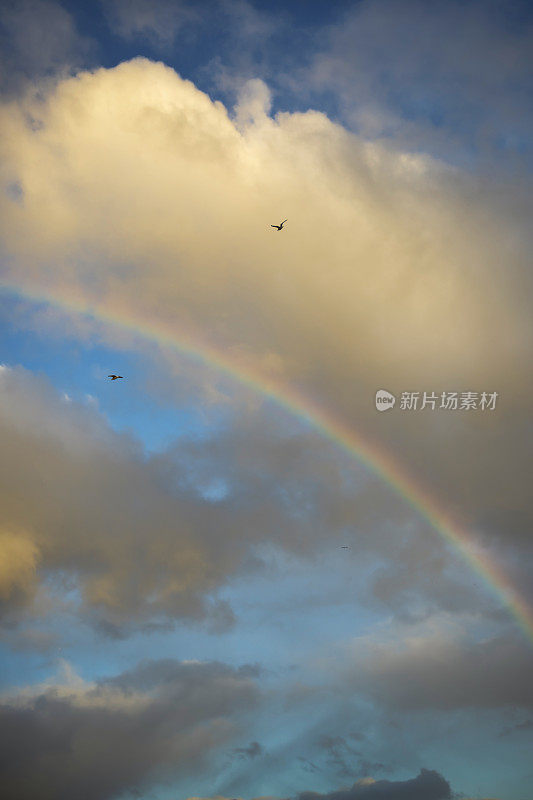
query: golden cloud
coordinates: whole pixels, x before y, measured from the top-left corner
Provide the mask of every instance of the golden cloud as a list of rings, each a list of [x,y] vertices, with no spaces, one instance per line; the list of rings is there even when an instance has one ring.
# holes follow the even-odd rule
[[[5,104],[1,114],[5,182],[16,182],[23,192],[20,203],[3,194],[0,204],[3,244],[17,267],[23,262],[27,277],[41,286],[74,288],[89,300],[108,299],[132,319],[140,312],[199,330],[230,348],[245,345],[258,354],[273,353],[290,364],[295,376],[314,372],[326,363],[338,382],[378,361],[391,370],[400,358],[406,370],[422,361],[427,370],[438,356],[440,370],[452,361],[455,369],[514,343],[524,330],[505,302],[507,289],[494,268],[504,256],[494,210],[475,183],[426,157],[388,152],[384,146],[366,143],[316,111],[268,116],[268,92],[260,80],[246,85],[233,120],[226,109],[164,65],[139,58],[112,68],[83,73],[61,82],[42,100],[31,96]],[[279,235],[269,224],[288,216],[287,228]],[[499,335],[487,340],[488,323]]]
[[[37,566],[39,559],[39,552],[36,546],[25,533],[8,530],[1,530],[0,535],[0,599],[7,600],[17,593],[27,594],[35,580]]]

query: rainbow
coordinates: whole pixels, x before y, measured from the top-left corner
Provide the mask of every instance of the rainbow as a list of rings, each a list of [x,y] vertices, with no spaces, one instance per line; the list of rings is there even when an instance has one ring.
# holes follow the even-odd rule
[[[91,306],[70,289],[45,293],[24,286],[1,281],[0,290],[35,304],[45,304],[66,313],[72,313],[122,329],[146,340],[177,352],[190,359],[213,368],[275,403],[297,418],[304,420],[319,433],[352,458],[363,464],[380,477],[403,499],[435,528],[438,533],[459,552],[462,557],[506,606],[529,640],[533,644],[533,610],[515,589],[501,567],[474,539],[461,523],[443,510],[432,496],[395,459],[343,422],[334,418],[332,414],[295,389],[238,362],[236,357],[195,337],[194,341],[181,331],[178,336],[174,325],[128,317],[128,311],[106,305]]]

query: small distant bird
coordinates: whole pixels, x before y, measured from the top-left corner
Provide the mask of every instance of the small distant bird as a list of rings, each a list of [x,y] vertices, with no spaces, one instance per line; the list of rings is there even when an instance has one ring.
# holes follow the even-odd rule
[[[283,230],[283,226],[287,220],[286,218],[280,225],[271,225],[271,227],[275,228],[279,231]]]
[[[123,376],[112,374],[111,374],[107,376],[110,378],[111,378],[112,381],[123,378]]]
[[[350,549],[349,546],[341,546],[340,550],[341,549]]]

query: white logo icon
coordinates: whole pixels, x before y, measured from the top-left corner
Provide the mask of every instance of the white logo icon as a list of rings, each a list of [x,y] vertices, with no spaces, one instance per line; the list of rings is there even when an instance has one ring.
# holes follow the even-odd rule
[[[393,408],[395,404],[396,400],[395,396],[384,389],[381,389],[376,392],[375,399],[375,403],[377,411],[385,411]]]

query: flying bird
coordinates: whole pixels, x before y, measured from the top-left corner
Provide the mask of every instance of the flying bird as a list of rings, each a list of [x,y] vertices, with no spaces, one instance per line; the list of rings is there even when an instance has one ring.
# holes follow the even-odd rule
[[[271,225],[271,227],[275,228],[279,231],[283,230],[283,226],[287,220],[286,218],[280,225]]]
[[[112,374],[111,374],[107,376],[110,378],[111,378],[112,381],[123,378],[123,376]]]
[[[340,549],[350,549],[349,546],[341,546]]]

